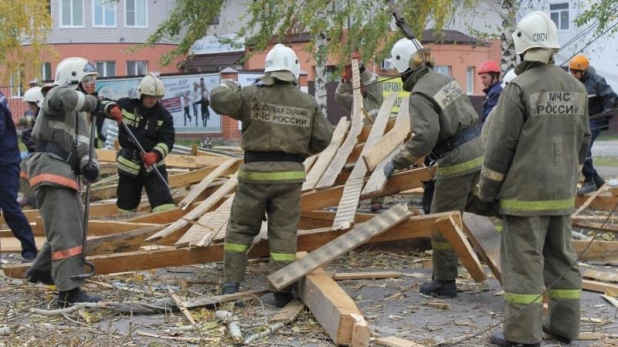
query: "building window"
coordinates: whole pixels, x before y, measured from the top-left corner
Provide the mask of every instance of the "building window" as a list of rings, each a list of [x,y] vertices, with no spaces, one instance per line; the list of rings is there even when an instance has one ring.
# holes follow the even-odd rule
[[[116,5],[110,0],[93,0],[93,9],[94,27],[116,27]]]
[[[22,97],[23,95],[23,89],[21,83],[22,79],[21,72],[18,74],[11,74],[10,79],[10,91],[11,97],[16,98]]]
[[[125,7],[125,25],[128,27],[147,27],[147,4],[146,0],[126,0]]]
[[[51,63],[49,62],[44,62],[42,65],[42,73],[41,75],[44,81],[47,81],[52,80],[51,65]]]
[[[396,68],[386,59],[385,59],[381,61],[380,66],[381,70],[391,70]]]
[[[550,4],[550,15],[552,20],[555,24],[559,30],[569,30],[569,3],[560,3],[558,4]]]
[[[61,0],[61,27],[83,27],[83,0]]]
[[[130,76],[141,76],[146,75],[147,71],[147,61],[128,61],[127,64],[127,75]]]
[[[99,77],[115,77],[116,75],[116,68],[115,61],[102,61],[100,62],[96,62],[96,67],[99,74]]]
[[[466,75],[467,93],[468,94],[473,94],[474,92],[474,81],[476,77],[475,71],[475,67],[469,67],[471,66],[467,67]]]
[[[442,65],[437,65],[436,67],[435,65],[434,71],[440,73],[448,75],[451,75],[451,68],[450,66]]]

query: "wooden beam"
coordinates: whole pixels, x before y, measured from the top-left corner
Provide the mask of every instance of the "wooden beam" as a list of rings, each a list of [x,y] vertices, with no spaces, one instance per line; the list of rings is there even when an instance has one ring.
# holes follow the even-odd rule
[[[333,229],[348,229],[353,223],[354,217],[360,198],[361,189],[362,190],[367,169],[361,159],[358,159],[345,185],[333,225]],[[372,145],[377,142],[382,137],[386,124],[390,117],[391,110],[396,100],[397,94],[393,93],[388,96],[382,104],[377,116],[371,132],[363,148],[363,154],[367,147]]]
[[[586,240],[572,240],[572,243],[579,257],[587,246],[588,247],[585,253],[580,260],[583,261],[589,261],[600,260],[602,261],[608,258],[615,258],[618,253],[618,241],[595,241],[588,246],[590,242]]]
[[[117,234],[149,227],[157,227],[160,229],[165,226],[157,223],[136,223],[123,221],[103,220],[90,220],[88,224],[88,234],[94,236],[105,236]]]
[[[597,230],[605,232],[614,232],[614,233],[618,232],[618,227],[614,224],[602,222],[597,223],[579,219],[572,219],[572,226],[577,227],[585,228],[586,229]],[[604,217],[607,218],[607,216]]]
[[[591,201],[587,208],[595,210],[608,211],[615,209],[618,205],[618,197],[613,196],[609,195],[599,195]],[[575,207],[579,207],[583,205],[588,199],[589,195],[584,195],[582,196],[576,195],[575,200]]]
[[[196,224],[192,225],[189,229],[176,244],[177,249],[178,248],[189,246],[190,247],[207,247],[213,239],[218,233],[222,227],[226,224],[230,217],[231,209],[235,194],[231,194],[215,211],[203,215]]]
[[[303,162],[303,165],[305,169],[305,174],[307,174],[316,161],[319,155],[317,154],[306,158]]]
[[[605,183],[603,186],[598,189],[594,193],[589,195],[587,200],[577,208],[577,209],[571,216],[572,218],[577,216],[592,203],[593,200],[602,193],[606,191],[608,187]]]
[[[487,278],[483,268],[476,254],[468,242],[463,232],[453,218],[449,217],[445,217],[436,221],[436,226],[451,246],[461,262],[473,279],[477,282],[482,282]]]
[[[606,282],[614,282],[614,283],[618,282],[618,273],[616,272],[597,271],[597,270],[588,269],[583,272],[583,277],[588,278],[599,281]]]
[[[226,158],[211,156],[195,156],[172,154],[168,154],[165,159],[166,166],[171,167],[196,168],[201,168],[211,166],[217,166],[226,160]],[[113,150],[97,149],[96,150],[99,162],[116,162],[117,155],[117,151]]]
[[[92,239],[88,238],[86,249],[86,254],[90,256],[95,255],[110,254],[126,252],[137,251],[143,245],[146,238],[163,228],[163,226],[148,226],[135,230],[116,234],[112,234]]]
[[[596,281],[588,280],[584,279],[583,281],[582,279],[582,289],[595,292],[606,293],[608,290],[615,293],[618,292],[618,284],[610,284]]]
[[[481,216],[464,212],[463,217],[463,231],[472,243],[492,272],[497,280],[502,284],[502,278],[500,266],[500,253],[501,235],[495,228],[495,227],[488,217]]]
[[[353,330],[356,319],[351,314],[355,314],[362,317],[362,315],[352,299],[347,294],[323,269],[316,269],[310,273],[299,281],[297,287],[300,298],[309,309],[314,317],[322,327],[327,334],[336,345],[350,345],[352,341]],[[356,336],[361,335],[360,330]],[[299,261],[307,257],[301,257]],[[368,335],[368,326],[366,329]]]
[[[418,344],[411,341],[396,337],[392,336],[388,336],[390,337],[385,337],[377,338],[375,341],[376,345],[380,346],[395,347],[423,347],[423,345]]]
[[[412,214],[408,209],[406,204],[400,204],[378,215],[374,218],[349,231],[335,240],[314,251],[308,256],[294,262],[268,276],[269,281],[278,291],[286,287],[311,271],[331,261],[337,257],[355,248],[371,238],[384,232],[390,228],[404,220]]]
[[[370,339],[371,335],[368,324],[362,315],[351,313],[350,312],[350,316],[354,319],[354,323],[352,329],[352,339],[350,345],[352,347],[369,347],[370,343]]]
[[[333,280],[339,281],[348,280],[370,280],[392,278],[398,278],[402,276],[402,272],[388,271],[379,271],[375,272],[365,272],[343,273],[334,273],[332,276]]]
[[[313,189],[324,173],[330,164],[343,140],[344,140],[346,132],[349,127],[350,123],[345,117],[342,117],[334,130],[332,140],[326,149],[322,152],[320,154],[317,161],[307,175],[302,187],[302,191],[305,191]]]
[[[297,299],[291,301],[284,307],[277,312],[274,316],[269,319],[269,323],[276,323],[280,322],[286,324],[293,323],[304,310],[305,306],[303,302]]]

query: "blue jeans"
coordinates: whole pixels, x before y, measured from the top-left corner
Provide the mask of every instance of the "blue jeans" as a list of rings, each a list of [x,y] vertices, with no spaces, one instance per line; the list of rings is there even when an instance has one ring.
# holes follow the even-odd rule
[[[593,161],[592,156],[591,149],[595,140],[598,138],[602,130],[595,124],[591,123],[590,125],[591,131],[591,138],[586,157],[585,161],[583,166],[582,173],[586,179],[591,179],[597,175],[597,172],[593,165]]]
[[[16,238],[20,241],[22,249],[21,256],[27,258],[36,257],[38,252],[36,246],[32,230],[28,221],[21,209],[17,201],[17,196],[19,185],[19,176],[20,168],[19,163],[0,166],[0,208],[4,216],[5,221]]]

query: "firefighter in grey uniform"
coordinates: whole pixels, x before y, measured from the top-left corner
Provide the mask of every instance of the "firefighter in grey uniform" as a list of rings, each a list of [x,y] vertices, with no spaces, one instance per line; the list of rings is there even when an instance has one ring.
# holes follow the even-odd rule
[[[78,302],[98,302],[101,298],[95,295],[89,295],[79,290],[86,280],[70,278],[84,273],[84,265],[81,260],[83,233],[84,212],[77,175],[91,182],[95,182],[99,174],[98,163],[95,156],[89,167],[89,124],[87,123],[86,112],[105,112],[96,97],[84,93],[94,82],[98,74],[96,68],[84,58],[73,57],[66,59],[59,63],[53,88],[47,92],[42,109],[33,130],[33,137],[36,142],[35,152],[26,159],[30,185],[34,189],[44,227],[46,242],[30,269],[26,273],[26,278],[32,283],[41,282],[56,285],[59,293],[58,304],[63,307]],[[107,111],[116,106],[109,104]]]
[[[305,171],[302,164],[305,158],[323,151],[332,140],[332,126],[320,111],[317,103],[311,95],[302,92],[297,86],[300,68],[296,54],[292,49],[278,43],[266,56],[264,76],[260,78],[260,84],[240,88],[234,81],[225,81],[211,92],[211,106],[217,113],[229,116],[242,122],[242,133],[241,146],[245,152],[244,162],[238,173],[238,182],[224,244],[225,264],[225,281],[222,294],[231,294],[239,291],[239,284],[243,281],[247,262],[247,252],[260,229],[265,213],[267,217],[270,254],[270,273],[274,272],[296,260],[297,226],[300,216],[300,191],[305,178]],[[291,287],[274,293],[276,307],[282,307],[292,299]]]
[[[412,92],[409,101],[411,123],[413,136],[384,168],[385,177],[389,178],[395,170],[407,168],[420,158],[428,154],[438,162],[436,177],[436,184],[431,207],[431,213],[469,210],[472,205],[480,201],[473,193],[479,179],[483,156],[483,143],[478,125],[478,115],[458,82],[450,76],[431,71],[433,64],[430,54],[417,40],[401,39],[392,47],[390,61],[402,75],[404,90]],[[432,236],[433,260],[433,281],[420,285],[420,293],[454,298],[457,294],[456,282],[458,259],[451,246],[437,230]]]
[[[576,254],[571,242],[571,214],[574,208],[575,188],[579,170],[584,162],[591,134],[588,121],[588,102],[586,89],[581,83],[553,63],[553,55],[560,47],[557,29],[553,21],[544,12],[534,11],[520,20],[513,35],[516,52],[524,59],[516,68],[517,76],[501,94],[487,138],[487,143],[481,176],[479,197],[485,201],[497,205],[502,216],[503,226],[500,254],[505,305],[503,332],[493,332],[490,342],[502,346],[540,346],[543,331],[565,344],[579,336],[580,322],[581,275],[576,262]],[[545,286],[549,297],[549,310],[544,323],[542,312],[542,294]]]

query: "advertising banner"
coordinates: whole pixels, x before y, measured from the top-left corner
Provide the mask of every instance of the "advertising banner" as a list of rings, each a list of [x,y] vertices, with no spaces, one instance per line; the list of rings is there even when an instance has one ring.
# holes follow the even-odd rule
[[[388,80],[388,78],[384,77],[380,77],[379,80],[382,81],[383,87],[383,95],[385,98],[389,95],[393,93],[397,93],[398,95],[397,99],[390,114],[394,117],[396,117],[399,111],[399,107],[401,103],[403,98],[407,97],[411,93],[403,91],[403,83],[400,78],[396,78]]]

